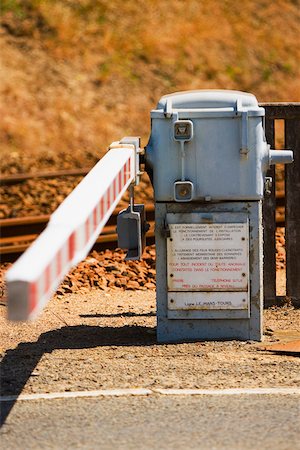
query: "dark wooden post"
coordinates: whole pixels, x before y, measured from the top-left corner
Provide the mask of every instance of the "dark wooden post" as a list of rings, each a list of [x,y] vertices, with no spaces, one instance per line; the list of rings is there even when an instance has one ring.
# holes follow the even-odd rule
[[[275,189],[275,167],[273,166],[268,172],[267,176],[272,177],[273,181],[273,187],[272,185],[271,195],[265,197],[263,204],[263,224],[264,232],[263,230],[264,242],[264,263],[263,267],[264,279],[264,308],[276,303],[276,243],[275,239],[276,227],[276,219],[275,214],[276,210]],[[265,107],[266,111],[266,125],[265,129],[267,142],[274,149],[275,140],[274,119],[269,118],[270,108],[272,107]]]
[[[294,305],[300,306],[300,104],[292,106],[289,117],[285,122],[285,144],[287,149],[293,150],[294,154],[294,162],[286,166],[286,186],[285,190],[286,194],[286,208],[285,212],[286,228],[286,260],[287,282],[287,296],[291,297]]]

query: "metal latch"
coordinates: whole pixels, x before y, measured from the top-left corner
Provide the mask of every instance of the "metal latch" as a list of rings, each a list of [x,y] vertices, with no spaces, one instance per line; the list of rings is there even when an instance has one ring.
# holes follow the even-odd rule
[[[140,169],[140,156],[144,156],[144,149],[141,148],[140,143],[140,137],[136,137],[128,136],[123,138],[118,142],[122,145],[123,144],[127,144],[134,145],[135,149],[135,185],[138,185],[140,181],[140,178],[143,173]]]
[[[272,177],[265,177],[265,192],[266,196],[270,196],[272,191],[273,180]]]

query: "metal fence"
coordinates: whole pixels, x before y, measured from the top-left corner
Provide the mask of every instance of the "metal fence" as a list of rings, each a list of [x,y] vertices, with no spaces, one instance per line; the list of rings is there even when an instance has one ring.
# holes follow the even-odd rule
[[[275,120],[284,119],[284,148],[293,150],[294,154],[294,163],[285,166],[285,228],[286,250],[286,296],[290,298],[295,306],[300,306],[300,103],[265,103],[260,105],[265,108],[266,114],[266,135],[267,141],[271,146],[271,148],[275,148]],[[264,278],[265,306],[276,305],[276,243],[275,239],[276,225],[275,215],[276,211],[276,190],[275,167],[270,170],[268,175],[273,178],[273,188],[270,196],[265,198],[263,210],[264,232]]]

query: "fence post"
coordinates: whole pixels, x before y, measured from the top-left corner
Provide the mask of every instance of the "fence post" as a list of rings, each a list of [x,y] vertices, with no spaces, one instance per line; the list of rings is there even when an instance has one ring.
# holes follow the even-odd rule
[[[300,109],[299,107],[297,117],[285,120],[285,142],[286,148],[294,150],[294,160],[293,164],[286,166],[286,174],[285,179],[286,185],[285,189],[286,201],[285,217],[286,227],[285,233],[286,239],[286,256],[287,296],[291,297],[294,306],[300,306]]]
[[[276,227],[276,218],[275,213],[276,209],[275,190],[275,165],[268,171],[267,175],[273,178],[273,184],[270,196],[264,198],[263,205],[263,226],[264,230],[263,234],[264,238],[264,263],[263,267],[264,275],[264,307],[270,306],[275,304],[276,298],[276,243],[275,239]],[[268,118],[268,111],[270,107],[265,107],[266,111],[266,124],[265,129],[267,142],[274,148],[275,140],[275,136],[274,119]]]

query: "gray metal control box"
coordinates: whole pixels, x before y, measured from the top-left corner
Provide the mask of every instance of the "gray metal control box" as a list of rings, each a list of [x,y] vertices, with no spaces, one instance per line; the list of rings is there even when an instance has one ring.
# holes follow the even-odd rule
[[[153,183],[156,208],[157,298],[157,336],[159,342],[175,342],[202,339],[225,339],[260,340],[262,336],[263,288],[263,257],[262,202],[266,181],[266,173],[271,164],[292,162],[292,151],[272,151],[265,140],[264,125],[264,109],[259,106],[254,96],[243,92],[214,90],[184,92],[163,96],[151,114],[151,136],[146,149],[146,166]]]

